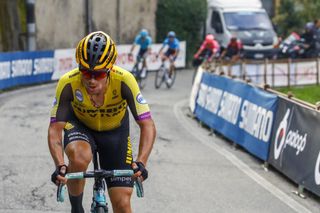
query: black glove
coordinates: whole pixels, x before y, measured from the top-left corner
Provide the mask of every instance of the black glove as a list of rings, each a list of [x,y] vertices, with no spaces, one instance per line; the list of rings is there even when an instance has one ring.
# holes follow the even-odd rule
[[[140,171],[141,172],[141,176],[142,176],[144,181],[145,180],[148,178],[148,172],[143,163],[138,161],[137,162],[133,162],[139,167],[134,169],[133,168],[134,173],[136,173]]]
[[[55,171],[54,171],[51,176],[51,180],[55,185],[56,183],[58,174],[59,175],[63,177],[66,175],[68,168],[65,164],[63,165],[57,166]]]

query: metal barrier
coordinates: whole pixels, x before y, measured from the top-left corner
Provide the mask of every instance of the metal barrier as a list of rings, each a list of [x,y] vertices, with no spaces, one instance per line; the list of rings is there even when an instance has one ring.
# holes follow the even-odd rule
[[[272,60],[268,59],[262,60],[241,60],[236,63],[231,63],[228,61],[215,61],[213,66],[211,67],[211,71],[218,73],[228,74],[227,75],[233,78],[237,78],[253,82],[256,84],[268,84],[274,87],[302,85],[319,84],[319,75],[320,69],[319,62],[319,58],[314,58],[310,59],[299,59],[291,60],[293,59]]]

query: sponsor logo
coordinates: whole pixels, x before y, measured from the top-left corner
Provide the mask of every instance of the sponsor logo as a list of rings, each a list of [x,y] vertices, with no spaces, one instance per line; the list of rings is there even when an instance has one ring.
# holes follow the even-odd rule
[[[315,168],[315,183],[318,185],[320,185],[320,152],[319,152],[316,163]]]
[[[296,149],[296,155],[299,155],[299,153],[303,152],[306,146],[307,140],[307,133],[303,134],[305,135],[299,134],[299,130],[287,130],[288,126],[288,122],[290,114],[291,109],[287,109],[286,113],[279,125],[278,129],[277,129],[274,148],[274,158],[277,159],[279,158],[284,149],[288,146],[294,149]]]
[[[137,102],[141,104],[146,104],[147,103],[145,99],[144,98],[140,92],[136,97]]]
[[[53,107],[54,106],[57,104],[57,100],[55,96],[53,103]]]
[[[78,101],[82,102],[83,100],[83,95],[81,91],[77,89],[75,92],[75,95]]]
[[[124,111],[125,109],[126,111],[127,104],[125,100],[124,100],[118,104],[106,108],[92,109],[88,109],[80,104],[76,102],[72,103],[72,107],[74,108],[76,114],[83,116],[89,115],[89,116],[93,118],[97,116],[104,117],[113,117],[118,115]]]

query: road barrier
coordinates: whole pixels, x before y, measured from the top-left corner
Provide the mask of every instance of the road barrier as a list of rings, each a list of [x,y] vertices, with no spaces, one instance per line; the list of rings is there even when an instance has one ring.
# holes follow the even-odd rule
[[[320,76],[320,67],[319,58],[315,58],[313,59],[299,59],[294,60],[290,59],[280,60],[271,60],[267,59],[263,60],[242,60],[235,64],[231,64],[225,61],[218,67],[219,72],[229,73],[228,75],[245,80],[249,80],[253,83],[258,84],[268,84],[273,87],[286,86],[302,85],[315,84],[319,84]]]
[[[0,89],[5,89],[17,86],[46,82],[59,79],[65,73],[77,67],[77,64],[75,60],[75,49],[59,49],[52,51],[17,52],[4,53],[0,53]],[[116,64],[130,71],[134,64],[135,57],[138,52],[139,48],[135,48],[133,55],[133,60],[129,60],[128,54],[130,51],[131,45],[117,45],[118,57]],[[151,53],[147,60],[149,70],[155,70],[159,68],[161,64],[161,59],[156,57],[156,55],[163,44],[153,44],[151,47]],[[175,64],[179,68],[185,67],[186,61],[186,42],[182,41],[180,44],[180,51]]]
[[[206,72],[200,68],[192,88],[189,105],[191,110],[196,118],[211,128],[217,131],[227,138],[240,145],[252,154],[270,164],[293,181],[299,185],[300,193],[305,188],[319,196],[320,196],[320,125],[320,114],[316,107],[286,96],[267,88],[263,88],[249,84],[244,81],[233,79],[228,77]]]

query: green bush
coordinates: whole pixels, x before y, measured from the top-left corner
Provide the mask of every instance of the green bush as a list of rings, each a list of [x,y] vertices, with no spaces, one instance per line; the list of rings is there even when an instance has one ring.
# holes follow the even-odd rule
[[[199,45],[202,39],[202,31],[207,14],[207,0],[185,0],[181,1],[169,0],[158,0],[158,6],[156,16],[157,37],[156,35],[157,42],[162,42],[166,36],[168,31],[175,31],[177,36],[180,41],[185,40],[187,41],[187,61],[191,61],[192,57]]]

